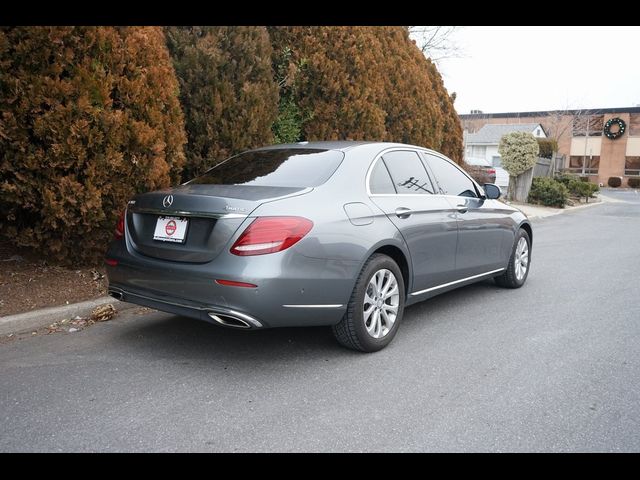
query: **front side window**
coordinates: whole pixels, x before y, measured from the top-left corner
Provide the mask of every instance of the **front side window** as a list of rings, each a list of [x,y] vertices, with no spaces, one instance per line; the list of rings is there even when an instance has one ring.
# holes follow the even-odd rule
[[[410,151],[392,151],[394,152],[385,153],[382,158],[392,178],[396,190],[398,194],[434,194],[434,188],[428,175],[417,153]]]
[[[316,187],[326,182],[336,170],[340,164],[344,156],[342,152],[336,150],[284,148],[244,152],[217,165],[202,175],[191,180],[188,184],[252,185],[260,186],[285,187]]]
[[[476,188],[472,181],[455,166],[451,163],[439,157],[427,154],[424,155],[434,175],[441,194],[470,197],[477,197]]]

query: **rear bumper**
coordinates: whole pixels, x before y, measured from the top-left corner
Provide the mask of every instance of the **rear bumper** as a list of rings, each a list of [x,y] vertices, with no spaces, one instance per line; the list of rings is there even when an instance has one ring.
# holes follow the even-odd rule
[[[106,267],[111,295],[124,301],[212,323],[253,329],[279,327],[333,325],[342,319],[355,282],[359,265],[355,262],[309,258],[295,252],[295,248],[274,254],[250,257],[223,255],[206,264],[191,264],[159,260],[129,252],[124,242],[114,242],[106,257],[119,261],[117,265]],[[257,288],[236,287],[216,284],[216,278],[256,284]]]
[[[229,309],[218,307],[213,307],[194,304],[183,300],[166,297],[153,297],[146,294],[136,293],[121,287],[109,284],[108,294],[119,300],[152,308],[159,310],[226,326],[238,328],[262,328],[263,324],[260,321],[249,315]]]

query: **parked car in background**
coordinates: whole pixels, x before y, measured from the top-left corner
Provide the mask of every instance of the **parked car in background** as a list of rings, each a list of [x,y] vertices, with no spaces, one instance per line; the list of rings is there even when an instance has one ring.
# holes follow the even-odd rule
[[[494,167],[490,165],[483,159],[476,159],[470,158],[465,160],[463,167],[468,174],[477,182],[481,185],[488,183],[496,183],[496,171]]]
[[[501,167],[500,157],[493,157],[494,164],[483,158],[473,157],[466,156],[465,159],[465,163],[470,166],[470,168],[476,167],[488,172],[493,171],[490,175],[492,175],[494,179],[493,183],[499,186],[503,194],[506,194],[509,184],[509,173]]]
[[[348,348],[369,352],[384,348],[396,334],[406,306],[464,285],[492,278],[502,287],[517,288],[524,284],[529,273],[533,227],[522,212],[497,200],[501,194],[497,186],[489,183],[481,186],[458,166],[438,152],[411,145],[371,142],[303,142],[251,150],[230,158],[181,186],[138,195],[129,202],[119,221],[105,260],[110,294],[118,299],[233,328],[253,329],[257,328],[330,325],[338,341]]]

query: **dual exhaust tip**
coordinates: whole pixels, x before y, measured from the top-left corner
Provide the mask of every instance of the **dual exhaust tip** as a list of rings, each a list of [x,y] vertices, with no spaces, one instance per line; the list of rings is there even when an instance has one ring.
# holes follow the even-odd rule
[[[227,327],[247,329],[251,328],[251,325],[246,321],[236,317],[226,314],[211,312],[207,313],[210,318],[219,324]]]

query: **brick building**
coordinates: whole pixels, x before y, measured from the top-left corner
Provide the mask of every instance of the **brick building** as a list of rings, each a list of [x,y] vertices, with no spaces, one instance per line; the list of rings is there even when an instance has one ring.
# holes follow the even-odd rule
[[[593,182],[607,184],[608,177],[617,176],[623,178],[623,186],[627,185],[626,179],[633,177],[640,177],[640,107],[581,110],[493,113],[475,113],[459,115],[464,129],[467,133],[474,133],[487,124],[522,124],[540,123],[544,129],[547,137],[556,139],[558,143],[558,153],[564,157],[564,169],[570,172],[588,175]],[[607,120],[620,118],[626,126],[624,133],[616,139],[610,139],[603,133]],[[613,134],[617,131],[618,126],[615,122],[610,129]]]

